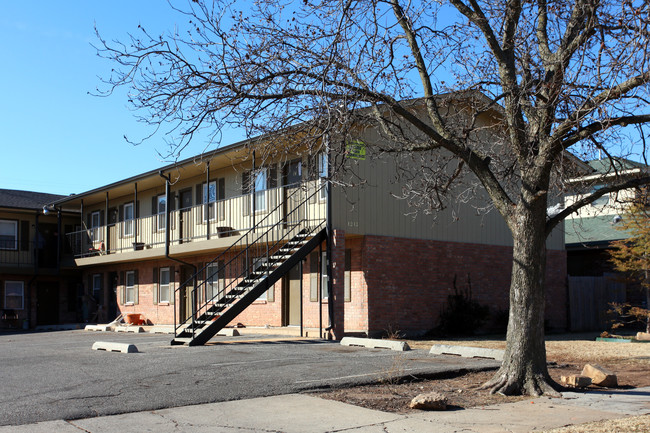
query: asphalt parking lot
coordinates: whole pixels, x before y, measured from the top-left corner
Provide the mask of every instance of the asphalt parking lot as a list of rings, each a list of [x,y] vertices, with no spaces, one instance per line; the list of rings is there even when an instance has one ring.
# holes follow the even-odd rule
[[[430,355],[422,349],[402,352],[341,346],[338,342],[263,336],[218,337],[216,344],[200,347],[169,346],[170,336],[162,334],[95,333],[78,330],[72,331],[9,333],[0,334],[0,425],[16,425],[56,419],[72,419],[214,402],[228,401],[299,392],[314,389],[368,383],[394,376],[428,376],[452,371],[489,368],[498,365],[495,361]],[[140,352],[127,354],[90,350],[96,340],[135,344]]]

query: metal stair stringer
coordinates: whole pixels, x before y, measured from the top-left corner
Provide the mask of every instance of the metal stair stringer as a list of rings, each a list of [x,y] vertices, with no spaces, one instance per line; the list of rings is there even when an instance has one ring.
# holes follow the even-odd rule
[[[257,299],[267,290],[281,278],[285,275],[297,264],[326,239],[326,228],[323,228],[309,240],[270,272],[263,277],[244,295],[233,302],[219,317],[212,321],[206,326],[196,332],[192,338],[187,341],[181,341],[185,339],[178,338],[174,344],[186,344],[190,346],[204,345],[206,343]]]

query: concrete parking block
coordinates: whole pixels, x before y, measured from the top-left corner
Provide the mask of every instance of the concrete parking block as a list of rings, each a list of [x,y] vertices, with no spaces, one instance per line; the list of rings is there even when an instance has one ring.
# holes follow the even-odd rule
[[[401,341],[389,340],[375,339],[352,337],[343,337],[340,344],[346,346],[356,346],[370,348],[388,349],[396,351],[407,351],[411,349],[406,342]]]
[[[215,335],[220,336],[240,336],[240,334],[238,330],[233,328],[225,328],[221,330]]]
[[[136,353],[139,351],[135,345],[126,343],[104,342],[95,342],[92,347],[92,350],[126,353]]]
[[[86,331],[94,331],[107,332],[112,330],[110,325],[99,324],[97,325],[86,325],[84,329]]]
[[[132,326],[126,325],[128,326],[116,326],[115,328],[115,332],[140,333],[144,333],[144,329],[142,327],[138,326]]]
[[[498,361],[503,361],[504,355],[504,350],[471,347],[436,344],[430,349],[429,353],[435,355],[453,355],[472,358],[485,358],[494,359]]]

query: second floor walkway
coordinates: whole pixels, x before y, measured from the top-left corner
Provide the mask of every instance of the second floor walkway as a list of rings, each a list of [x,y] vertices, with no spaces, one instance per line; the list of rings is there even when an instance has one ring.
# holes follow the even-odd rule
[[[180,198],[180,209],[166,209],[166,205],[157,207],[158,213],[140,217],[137,211],[122,213],[127,216],[122,221],[109,217],[109,223],[101,225],[91,219],[90,227],[83,223],[83,229],[66,234],[69,246],[75,259],[106,256],[134,252],[142,257],[159,255],[165,250],[167,231],[169,231],[169,245],[178,249],[181,244],[183,252],[197,252],[202,249],[215,247],[214,242],[209,246],[202,242],[223,239],[216,247],[227,246],[253,227],[257,230],[264,230],[275,225],[280,228],[295,224],[308,225],[326,219],[326,189],[320,179],[306,182],[274,188],[220,200],[213,200],[205,204],[184,207]]]

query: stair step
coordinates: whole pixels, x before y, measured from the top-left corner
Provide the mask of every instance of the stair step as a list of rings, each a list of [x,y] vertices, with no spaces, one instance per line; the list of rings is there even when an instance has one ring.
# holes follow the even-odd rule
[[[265,280],[272,277],[275,282],[280,276],[275,273],[279,268],[287,266],[286,262],[307,245],[317,245],[317,241],[322,240],[325,232],[322,223],[315,227],[304,228],[269,256],[257,260],[257,263],[247,269],[248,274],[239,281],[231,290],[226,293],[219,294],[220,298],[214,299],[211,305],[207,303],[202,304],[200,313],[197,312],[198,317],[178,333],[172,344],[184,344],[189,345],[202,344],[206,341],[234,317],[254,300],[252,295],[261,292]],[[239,303],[246,298],[246,304]]]

